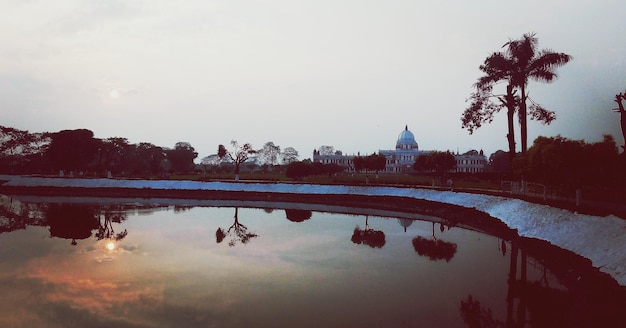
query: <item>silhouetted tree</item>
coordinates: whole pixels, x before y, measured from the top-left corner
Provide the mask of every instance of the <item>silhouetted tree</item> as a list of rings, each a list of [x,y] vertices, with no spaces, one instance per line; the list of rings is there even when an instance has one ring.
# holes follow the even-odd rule
[[[528,94],[526,90],[529,79],[550,83],[557,78],[556,69],[570,61],[572,57],[563,53],[556,53],[549,50],[537,50],[538,41],[534,33],[523,35],[522,39],[509,41],[503,46],[507,48],[504,52],[496,52],[489,56],[479,68],[486,74],[477,80],[475,92],[470,96],[471,104],[464,112],[462,116],[462,126],[472,132],[483,124],[492,122],[494,114],[502,108],[507,107],[509,153],[511,157],[515,154],[515,147],[513,125],[513,115],[517,108],[519,116],[521,133],[522,153],[527,151],[527,116],[546,124],[550,124],[556,117],[554,112],[547,110],[540,105],[531,100],[530,113],[527,107]],[[501,95],[493,93],[493,86],[502,80],[508,83],[506,93]],[[515,89],[519,89],[520,93],[519,99],[515,95]],[[493,103],[494,98],[499,100],[499,103]]]
[[[531,181],[536,181],[549,184],[560,184],[577,185],[583,182],[589,183],[595,181],[601,183],[606,183],[612,180],[618,163],[618,155],[617,146],[612,136],[606,134],[602,142],[588,144],[581,140],[571,140],[560,136],[554,137],[538,137],[526,154],[516,160],[515,165],[517,170]]]
[[[303,161],[298,161],[296,162],[292,162],[287,165],[286,171],[285,175],[289,178],[296,180],[302,179],[304,177],[311,175],[313,171],[312,163]]]
[[[369,183],[369,179],[368,172],[373,170],[377,175],[379,171],[385,170],[386,164],[386,160],[385,156],[378,154],[374,153],[365,157],[359,156],[355,156],[353,159],[353,163],[355,171],[360,171],[365,170],[366,176],[366,184]]]
[[[527,116],[530,115],[532,119],[548,124],[556,118],[554,112],[549,111],[529,98],[526,90],[529,80],[549,83],[557,78],[556,69],[568,63],[573,57],[564,53],[559,53],[546,49],[538,50],[538,40],[535,36],[535,33],[528,33],[523,35],[521,39],[517,40],[513,40],[506,43],[508,57],[513,60],[513,66],[511,70],[511,77],[510,81],[513,86],[520,89],[520,106],[518,111],[521,129],[520,130],[522,153],[525,153],[527,149]],[[530,112],[527,112],[527,99],[531,100]]]
[[[186,173],[190,171],[195,167],[194,160],[198,154],[192,146],[187,142],[178,142],[173,149],[165,151],[167,158],[170,162],[174,171],[182,173]]]
[[[128,164],[128,158],[134,146],[129,144],[127,138],[113,137],[111,138],[104,139],[99,142],[99,166],[106,171],[110,171],[115,174],[122,172]]]
[[[239,146],[238,142],[232,139],[231,144],[233,148],[232,152],[227,150],[224,145],[219,144],[218,149],[218,155],[220,159],[228,155],[234,163],[235,167],[235,180],[239,181],[240,165],[248,160],[250,155],[256,153],[256,152],[252,147],[250,143],[246,143],[242,146]]]
[[[42,133],[34,133],[9,127],[0,126],[0,170],[4,170],[10,173],[26,172],[30,169],[41,168],[46,162],[41,158],[45,151],[51,140],[48,134]]]
[[[626,91],[620,93],[615,96],[615,101],[618,105],[618,108],[616,108],[612,109],[620,114],[620,125],[624,142],[625,143],[622,147],[625,153],[626,153],[626,111],[624,105],[621,101],[626,101]]]
[[[46,152],[46,156],[57,170],[63,169],[72,170],[86,170],[88,165],[95,157],[97,153],[99,144],[93,137],[93,132],[85,129],[80,129],[76,130],[65,130],[51,134],[51,142],[49,147]]]
[[[509,149],[509,168],[515,153],[515,148],[514,115],[519,104],[519,100],[515,95],[516,91],[513,89],[513,85],[510,81],[511,74],[510,70],[513,66],[513,61],[505,53],[497,52],[486,58],[485,63],[478,68],[486,74],[479,78],[475,85],[476,91],[470,95],[471,104],[462,114],[462,127],[467,129],[471,134],[485,123],[492,123],[494,114],[498,112],[503,108],[507,108],[507,120],[508,132],[506,136]],[[501,81],[507,81],[506,94],[498,94],[493,92],[493,87]]]
[[[157,174],[162,171],[161,164],[166,157],[164,150],[162,148],[150,143],[142,142],[133,146],[128,157],[128,166],[131,171],[136,174]]]
[[[434,151],[429,153],[418,156],[413,166],[414,170],[419,171],[430,171],[439,174],[452,171],[456,168],[456,160],[453,155],[449,152],[444,152]]]
[[[490,171],[494,172],[503,173],[511,173],[511,163],[509,157],[509,153],[502,150],[498,150],[489,156],[489,167]]]

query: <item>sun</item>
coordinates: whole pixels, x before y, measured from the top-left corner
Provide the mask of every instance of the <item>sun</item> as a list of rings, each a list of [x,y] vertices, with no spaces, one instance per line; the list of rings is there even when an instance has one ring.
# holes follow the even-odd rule
[[[105,246],[108,251],[113,251],[116,247],[115,242],[111,241],[107,242]]]
[[[118,99],[120,95],[119,91],[116,89],[112,89],[109,93],[110,98],[114,99]]]

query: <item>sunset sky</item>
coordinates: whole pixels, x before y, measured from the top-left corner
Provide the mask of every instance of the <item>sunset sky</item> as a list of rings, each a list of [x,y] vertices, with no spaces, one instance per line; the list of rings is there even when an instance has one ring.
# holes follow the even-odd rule
[[[506,41],[536,31],[540,47],[572,55],[574,60],[558,70],[559,79],[551,84],[530,83],[530,97],[557,114],[557,120],[549,126],[529,122],[529,145],[539,135],[598,141],[609,132],[623,145],[613,97],[626,89],[626,23],[623,0],[579,1],[463,1],[281,0],[256,1],[72,0],[47,1],[29,0],[4,0],[0,4],[0,125],[36,132],[83,128],[92,130],[97,138],[126,137],[131,143],[148,142],[171,148],[179,141],[190,142],[201,158],[217,152],[217,144],[228,144],[231,139],[251,143],[257,149],[270,140],[283,148],[294,147],[303,159],[311,157],[312,149],[328,144],[347,153],[369,153],[394,147],[398,134],[408,125],[422,150],[458,150],[483,149],[487,155],[506,147],[506,113],[500,113],[492,123],[471,134],[461,128],[460,118],[479,73],[478,67],[490,53],[501,50]]]

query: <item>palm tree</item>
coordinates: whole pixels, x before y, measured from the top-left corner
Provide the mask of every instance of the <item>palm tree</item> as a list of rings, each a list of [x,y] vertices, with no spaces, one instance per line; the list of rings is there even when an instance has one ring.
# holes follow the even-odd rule
[[[484,64],[479,66],[480,70],[485,73],[474,85],[476,92],[472,93],[470,99],[472,100],[471,104],[464,112],[462,116],[462,127],[468,129],[470,134],[485,122],[491,122],[495,113],[506,107],[507,109],[508,129],[507,138],[509,149],[509,169],[515,153],[514,117],[519,101],[515,95],[516,91],[513,87],[511,80],[513,64],[513,60],[504,52],[495,52],[485,59]],[[494,94],[493,91],[494,86],[503,81],[507,81],[506,94]],[[494,103],[491,98],[497,98],[499,102]]]
[[[485,59],[484,64],[478,67],[485,75],[479,78],[475,84],[476,90],[470,97],[472,101],[470,106],[465,110],[462,116],[462,127],[468,129],[471,134],[485,122],[490,123],[493,119],[493,115],[503,108],[507,107],[508,129],[507,138],[509,147],[510,161],[515,154],[514,124],[513,119],[516,110],[518,113],[520,125],[521,149],[524,154],[527,149],[527,116],[546,124],[550,124],[556,117],[554,112],[546,109],[529,98],[526,90],[529,79],[550,83],[557,78],[556,68],[561,66],[570,61],[572,57],[563,53],[556,53],[550,50],[537,50],[538,41],[534,33],[524,34],[520,40],[512,40],[503,45],[508,49],[501,52],[495,52]],[[501,82],[507,82],[507,94],[493,94],[493,87]],[[527,100],[531,100],[530,113],[527,107]],[[491,98],[496,98],[500,102],[493,102]],[[520,92],[520,96],[515,95],[518,88]]]
[[[555,113],[547,110],[530,99],[526,91],[529,79],[549,83],[557,78],[556,69],[572,60],[572,56],[562,53],[554,52],[548,49],[538,50],[538,40],[534,33],[528,33],[523,35],[521,39],[509,41],[504,45],[507,49],[506,53],[508,57],[507,65],[511,64],[510,71],[510,81],[513,86],[520,89],[520,104],[518,113],[520,121],[520,133],[522,153],[525,153],[527,149],[527,115],[530,114],[532,118],[548,124],[555,119]],[[527,98],[532,102],[529,113],[527,106]]]

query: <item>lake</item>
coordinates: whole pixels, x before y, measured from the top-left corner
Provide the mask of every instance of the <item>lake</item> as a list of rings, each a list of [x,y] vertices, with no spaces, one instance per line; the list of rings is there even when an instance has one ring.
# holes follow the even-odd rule
[[[311,205],[228,201],[207,204],[199,201],[151,200],[103,200],[92,198],[47,198],[2,196],[0,218],[0,271],[1,287],[0,326],[5,327],[492,327],[599,326],[623,322],[624,293],[588,274],[589,269],[569,268],[532,256],[544,251],[527,251],[517,239],[494,236],[438,218],[411,214],[390,215],[385,212]]]

